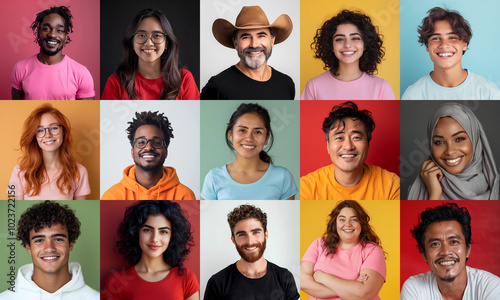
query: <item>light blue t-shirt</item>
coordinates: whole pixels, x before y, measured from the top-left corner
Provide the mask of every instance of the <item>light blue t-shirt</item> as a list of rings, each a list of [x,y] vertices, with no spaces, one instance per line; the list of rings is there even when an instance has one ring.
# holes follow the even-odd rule
[[[468,75],[465,81],[457,87],[444,87],[434,82],[430,76],[430,74],[427,74],[412,85],[407,88],[401,99],[404,100],[500,100],[500,90],[496,85],[481,76],[468,71]]]
[[[270,164],[268,169],[264,175],[256,182],[249,184],[241,184],[234,181],[228,173],[226,166],[218,167],[213,169],[206,175],[201,193],[201,198],[208,200],[285,200],[298,193],[298,191],[293,176],[286,168]]]

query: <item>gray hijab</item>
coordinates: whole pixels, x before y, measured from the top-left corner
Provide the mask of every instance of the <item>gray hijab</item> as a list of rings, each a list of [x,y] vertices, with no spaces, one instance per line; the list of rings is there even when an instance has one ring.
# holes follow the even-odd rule
[[[430,141],[430,148],[432,148],[432,138],[435,126],[441,117],[450,117],[457,121],[465,130],[471,140],[473,148],[473,155],[467,166],[458,174],[450,174],[436,162],[431,154],[431,158],[441,170],[444,176],[441,182],[442,189],[441,200],[498,200],[500,197],[500,177],[497,171],[492,152],[482,125],[470,109],[460,104],[454,103],[448,103],[439,107],[434,113],[429,120],[427,131],[428,137]],[[419,174],[409,190],[408,199],[415,200],[428,199],[427,187]]]

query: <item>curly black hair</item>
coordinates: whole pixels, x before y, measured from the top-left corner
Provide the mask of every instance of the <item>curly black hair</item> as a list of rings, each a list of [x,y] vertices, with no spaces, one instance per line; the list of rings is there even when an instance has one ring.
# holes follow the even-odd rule
[[[471,225],[471,217],[466,207],[460,207],[455,203],[450,202],[433,208],[428,208],[420,214],[418,223],[411,231],[412,236],[416,239],[421,254],[425,254],[425,232],[429,225],[435,222],[448,221],[457,221],[460,225],[465,239],[466,247],[469,248],[472,243],[471,236],[472,236]]]
[[[267,228],[267,214],[265,213],[259,208],[252,205],[245,204],[235,208],[227,216],[227,220],[229,224],[231,231],[232,236],[234,237],[234,231],[233,233],[234,228],[238,222],[244,220],[254,218],[261,222],[264,232],[266,232]]]
[[[159,128],[163,133],[166,146],[164,147],[168,148],[171,138],[174,138],[173,134],[173,130],[170,123],[168,119],[163,113],[146,111],[140,113],[138,112],[135,113],[135,118],[130,122],[128,122],[129,126],[126,130],[128,135],[128,138],[132,147],[134,142],[135,133],[138,128],[143,125],[153,125]]]
[[[64,6],[58,6],[60,7],[53,6],[48,9],[38,13],[36,16],[35,21],[31,24],[30,28],[31,28],[35,37],[35,42],[39,44],[40,42],[39,31],[44,18],[49,15],[54,13],[60,15],[65,21],[65,33],[67,34],[73,32],[73,26],[72,19],[73,17],[68,7]],[[72,41],[69,35],[68,35],[66,40],[66,44]]]
[[[22,241],[23,246],[30,245],[30,231],[33,230],[38,233],[42,229],[56,224],[60,224],[67,229],[69,243],[74,243],[78,238],[80,234],[80,228],[81,224],[76,216],[74,211],[66,205],[61,205],[58,203],[47,200],[45,201],[34,205],[28,208],[21,216],[18,223],[17,239]]]
[[[327,142],[329,142],[329,133],[333,128],[333,127],[339,120],[338,127],[345,127],[345,123],[343,119],[347,117],[352,118],[355,120],[360,120],[365,126],[365,131],[366,129],[368,143],[370,142],[372,133],[375,128],[375,123],[372,117],[372,113],[366,109],[358,110],[358,106],[352,101],[347,101],[349,102],[342,103],[333,107],[327,118],[323,121],[322,129],[325,134]]]
[[[130,266],[136,265],[140,260],[142,255],[142,251],[139,244],[139,233],[140,229],[146,222],[149,216],[153,216],[164,215],[171,224],[171,238],[167,249],[163,254],[163,258],[166,263],[172,267],[177,267],[180,276],[184,271],[183,264],[187,255],[191,252],[190,247],[194,246],[194,240],[192,236],[191,225],[187,219],[186,214],[181,208],[178,203],[165,200],[148,200],[139,202],[134,205],[127,208],[122,222],[118,231],[118,239],[115,243],[119,253],[127,257]]]
[[[337,74],[339,67],[339,60],[333,52],[333,38],[338,26],[342,24],[353,24],[359,29],[364,43],[365,49],[359,61],[359,66],[360,70],[372,75],[377,73],[377,66],[381,61],[385,54],[385,49],[383,46],[382,35],[378,33],[378,27],[373,25],[370,17],[358,11],[343,10],[338,14],[325,22],[320,29],[317,30],[311,47],[315,52],[315,58],[321,59],[325,64],[324,69],[330,69],[333,74]]]

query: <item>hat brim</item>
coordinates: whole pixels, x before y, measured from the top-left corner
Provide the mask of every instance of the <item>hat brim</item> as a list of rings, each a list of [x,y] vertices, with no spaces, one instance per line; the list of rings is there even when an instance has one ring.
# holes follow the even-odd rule
[[[215,20],[212,27],[212,31],[214,36],[219,43],[229,48],[235,48],[233,41],[233,32],[236,30],[246,30],[264,28],[271,28],[275,35],[275,40],[274,44],[278,44],[284,41],[288,38],[291,33],[293,29],[293,25],[291,20],[289,16],[285,14],[281,14],[271,25],[254,25],[238,27],[234,25],[228,21],[224,19],[219,19]]]

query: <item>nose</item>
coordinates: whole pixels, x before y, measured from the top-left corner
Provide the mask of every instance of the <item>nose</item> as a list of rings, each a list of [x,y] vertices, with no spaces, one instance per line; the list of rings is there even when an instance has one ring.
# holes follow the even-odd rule
[[[455,147],[452,144],[448,144],[445,149],[445,155],[449,155],[447,156],[453,155],[456,151]]]
[[[153,231],[151,237],[151,241],[154,242],[158,241],[158,233],[155,231]]]
[[[255,48],[259,47],[258,40],[258,39],[251,37],[250,40],[251,38],[250,43],[250,47]]]
[[[152,40],[152,34],[151,36],[147,36],[147,38],[145,44],[148,45],[154,45],[153,41]]]
[[[342,149],[349,150],[353,150],[355,148],[354,145],[353,141],[349,138],[346,138],[343,143],[342,147],[344,148]]]
[[[57,30],[58,29],[54,28],[53,29],[49,31],[49,36],[52,37],[56,37],[57,35]]]
[[[47,240],[44,244],[44,251],[49,252],[51,252],[55,250],[54,242],[51,240]]]

